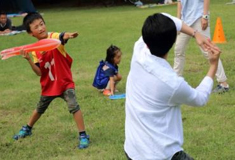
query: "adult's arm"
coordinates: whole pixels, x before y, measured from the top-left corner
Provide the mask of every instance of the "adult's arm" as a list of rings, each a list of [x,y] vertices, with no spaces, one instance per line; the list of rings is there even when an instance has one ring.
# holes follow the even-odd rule
[[[217,69],[220,53],[221,52],[215,49],[211,48],[208,52],[210,65],[208,72],[205,78],[204,78],[196,89],[192,88],[187,82],[183,80],[183,78],[180,80],[182,81],[178,87],[176,88],[175,92],[170,101],[170,104],[174,104],[172,105],[179,104],[184,104],[192,106],[202,106],[206,104],[209,98],[213,85],[213,79],[217,70]]]
[[[203,12],[204,13],[202,14],[207,16],[207,18],[205,18],[202,16],[201,20],[201,24],[202,30],[206,30],[207,26],[208,28],[209,20],[209,8],[210,0],[204,0]]]
[[[208,37],[206,37],[200,33],[196,30],[190,27],[183,22],[179,19],[166,13],[161,13],[164,15],[172,19],[176,26],[176,30],[179,31],[180,31],[195,38],[197,43],[202,49],[206,51],[211,48],[215,49],[219,51],[221,50],[214,44],[210,41]]]

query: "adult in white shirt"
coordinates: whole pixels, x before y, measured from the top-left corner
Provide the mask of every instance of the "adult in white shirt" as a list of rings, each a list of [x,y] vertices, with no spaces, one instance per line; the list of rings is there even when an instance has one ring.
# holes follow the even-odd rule
[[[167,14],[162,14],[158,13],[148,17],[145,22],[142,29],[142,35],[134,46],[134,51],[131,63],[130,71],[127,79],[126,90],[126,100],[125,109],[126,113],[125,126],[125,140],[124,149],[127,155],[128,159],[139,160],[192,160],[192,158],[184,152],[182,147],[183,143],[183,133],[182,120],[180,106],[182,104],[193,106],[203,106],[207,102],[212,89],[214,76],[217,68],[220,52],[219,48],[215,46],[205,37],[198,32],[189,27],[180,20]],[[210,68],[207,74],[200,84],[196,89],[192,88],[184,79],[176,74],[167,61],[168,52],[174,44],[178,30],[194,37],[199,45],[203,48],[208,51],[209,55]]]
[[[179,0],[178,3],[177,17],[183,21],[186,24],[194,29],[199,31],[202,34],[209,38],[210,38],[209,11],[209,6],[210,0]],[[188,35],[183,33],[180,33],[177,37],[176,43],[174,51],[175,52],[174,67],[173,67],[176,72],[179,76],[183,76],[183,71],[185,63],[185,56],[186,46],[188,45],[189,41],[192,37]],[[213,91],[219,93],[226,92],[229,90],[229,86],[227,83],[227,79],[221,60],[219,60],[218,68],[216,73],[216,77],[219,84],[217,86]],[[205,58],[208,58],[208,53],[204,51],[201,48],[201,51]]]

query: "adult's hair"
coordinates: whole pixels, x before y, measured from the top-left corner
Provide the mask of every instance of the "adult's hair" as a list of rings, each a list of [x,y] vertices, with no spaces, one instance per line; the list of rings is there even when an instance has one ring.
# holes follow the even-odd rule
[[[173,45],[176,39],[177,33],[175,24],[171,19],[164,15],[159,13],[158,13],[151,15],[146,19],[142,28],[142,36],[144,41],[147,45],[150,50],[151,54],[152,54],[158,57],[163,57],[166,55]]]
[[[7,15],[7,13],[3,11],[0,11],[0,15]]]
[[[31,33],[30,26],[31,23],[33,23],[33,21],[38,19],[42,19],[45,24],[45,22],[43,18],[39,13],[35,12],[32,13],[29,13],[25,16],[23,20],[23,24],[25,27],[27,32],[30,33]]]
[[[116,47],[118,46],[112,45],[107,49],[106,56],[106,60],[104,61],[110,62],[108,63],[114,64],[114,58],[117,52],[120,51],[120,48]]]

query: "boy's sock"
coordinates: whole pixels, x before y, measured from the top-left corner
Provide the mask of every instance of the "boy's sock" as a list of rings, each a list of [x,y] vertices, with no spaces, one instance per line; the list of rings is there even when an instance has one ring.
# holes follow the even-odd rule
[[[27,123],[26,127],[31,130],[33,128],[31,127],[30,127]]]
[[[79,136],[87,136],[86,131],[81,131],[80,133],[79,131]]]

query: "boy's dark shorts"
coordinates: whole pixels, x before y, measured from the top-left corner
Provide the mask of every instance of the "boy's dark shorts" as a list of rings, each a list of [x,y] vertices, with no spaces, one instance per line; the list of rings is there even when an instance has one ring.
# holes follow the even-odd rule
[[[56,98],[59,97],[65,100],[66,104],[67,102],[69,112],[73,114],[74,113],[80,110],[79,104],[77,103],[76,99],[75,90],[73,89],[68,89],[61,94],[62,95],[56,96],[41,96],[40,99],[39,103],[37,105],[36,109],[39,114],[43,114],[48,107],[51,102]]]

